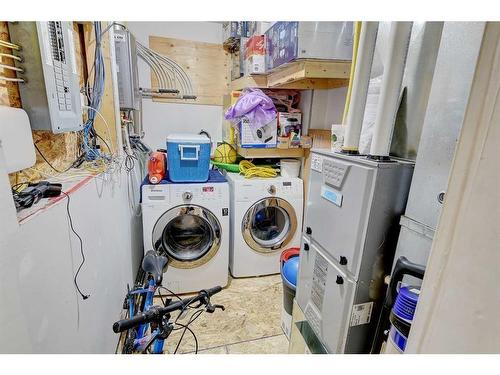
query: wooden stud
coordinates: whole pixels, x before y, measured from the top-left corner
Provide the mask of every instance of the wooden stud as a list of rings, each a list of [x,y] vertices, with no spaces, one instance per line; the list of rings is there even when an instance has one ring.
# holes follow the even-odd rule
[[[272,148],[245,148],[237,147],[237,153],[241,156],[247,158],[299,158],[304,156],[304,148],[292,148],[288,149]]]
[[[98,134],[105,139],[107,143],[111,142],[111,146],[116,152],[117,143],[115,125],[115,116],[111,70],[111,65],[109,45],[109,40],[106,33],[102,40],[102,52],[104,60],[106,74],[105,77],[105,85],[100,112],[106,120],[109,127],[109,135],[106,126],[100,116],[96,115],[94,126]],[[95,35],[92,23],[89,22],[84,24],[84,36],[87,61],[87,69],[92,78],[93,76],[93,64],[95,52]],[[107,25],[103,24],[103,30]]]

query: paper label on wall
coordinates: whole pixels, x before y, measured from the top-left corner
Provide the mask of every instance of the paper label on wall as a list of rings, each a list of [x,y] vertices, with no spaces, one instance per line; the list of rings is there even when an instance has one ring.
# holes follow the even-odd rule
[[[312,153],[311,160],[311,169],[321,173],[322,171],[323,158],[321,155],[314,153]]]
[[[371,318],[373,306],[373,302],[368,302],[370,303],[357,304],[353,306],[351,317],[350,325],[351,327],[360,325],[367,324],[371,321]]]

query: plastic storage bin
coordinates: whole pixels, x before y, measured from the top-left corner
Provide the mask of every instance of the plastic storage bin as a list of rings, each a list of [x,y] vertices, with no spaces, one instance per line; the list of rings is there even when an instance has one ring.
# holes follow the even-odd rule
[[[267,70],[271,70],[297,59],[319,59],[352,60],[353,30],[353,22],[276,22],[273,26],[266,31],[266,66]]]
[[[167,159],[169,179],[173,182],[206,182],[209,176],[211,143],[209,138],[203,135],[178,133],[167,136]]]
[[[281,327],[287,338],[290,339],[292,318],[292,314],[293,302],[296,292],[299,263],[299,248],[292,248],[283,251],[280,258],[281,270],[281,274],[283,285],[283,304],[281,314]]]

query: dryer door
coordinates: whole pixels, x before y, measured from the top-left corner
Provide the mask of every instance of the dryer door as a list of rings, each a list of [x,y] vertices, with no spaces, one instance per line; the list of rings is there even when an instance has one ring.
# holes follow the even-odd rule
[[[294,208],[284,199],[271,197],[273,198],[265,198],[257,202],[249,208],[243,218],[242,225],[242,235],[248,245],[256,251],[264,253],[274,252],[283,249],[292,239],[297,228],[297,219]]]
[[[217,252],[221,243],[221,226],[215,215],[210,211],[203,207],[195,205],[182,205],[171,209],[163,214],[158,220],[155,225],[152,233],[153,247],[159,252],[169,257],[169,266],[177,268],[194,268],[202,265],[208,262]]]

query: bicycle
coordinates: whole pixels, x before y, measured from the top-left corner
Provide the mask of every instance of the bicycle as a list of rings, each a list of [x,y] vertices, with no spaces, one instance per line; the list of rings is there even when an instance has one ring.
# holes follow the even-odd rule
[[[217,309],[225,310],[224,306],[210,303],[210,297],[223,289],[219,286],[200,291],[196,296],[182,299],[176,294],[161,286],[163,273],[168,263],[168,258],[149,250],[145,255],[142,262],[142,268],[146,275],[146,282],[144,286],[138,286],[132,290],[128,287],[125,306],[128,310],[129,318],[120,320],[113,324],[113,331],[118,334],[127,331],[126,339],[122,349],[123,354],[143,353],[162,354],[165,341],[174,330],[184,329],[173,354],[176,354],[187,330],[191,333],[195,341],[195,355],[198,351],[198,342],[195,334],[189,326],[204,312],[213,313]],[[166,299],[159,293],[163,306],[153,306],[154,296],[159,287],[171,293]],[[177,322],[187,314],[188,309],[196,310],[185,325]],[[171,314],[176,311],[181,311],[174,322],[170,322]],[[175,297],[179,301],[172,302],[171,296]],[[199,304],[193,307],[195,303]],[[150,333],[146,334],[149,329]]]

